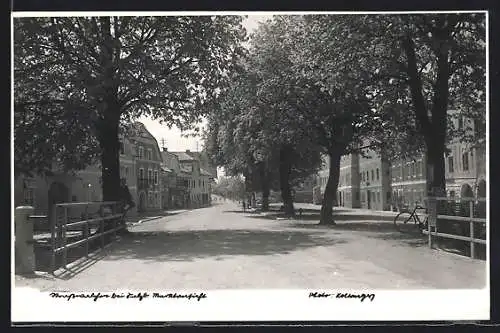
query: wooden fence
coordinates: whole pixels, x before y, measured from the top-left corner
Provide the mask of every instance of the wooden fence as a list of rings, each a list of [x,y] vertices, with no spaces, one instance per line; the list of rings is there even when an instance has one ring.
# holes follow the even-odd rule
[[[34,240],[39,243],[39,246],[48,248],[50,253],[50,266],[49,270],[53,275],[56,268],[56,256],[62,256],[62,261],[61,266],[67,267],[68,261],[68,250],[79,247],[84,247],[84,251],[81,256],[88,256],[93,248],[93,241],[99,239],[101,249],[110,241],[116,239],[116,233],[121,229],[125,228],[124,215],[120,202],[79,202],[77,203],[63,203],[54,205],[51,209],[50,217],[45,215],[32,215],[28,217],[34,221]],[[112,234],[113,237],[105,237]]]
[[[428,217],[428,229],[424,230],[424,234],[428,235],[428,241],[429,247],[433,248],[433,242],[434,238],[445,238],[469,242],[470,250],[470,258],[476,258],[476,244],[481,244],[486,245],[487,240],[486,227],[487,220],[486,217],[486,199],[464,198],[457,199],[445,197],[429,197],[425,199]],[[462,225],[468,222],[468,228],[461,228],[458,230],[469,231],[461,235],[454,233],[440,231],[445,221],[455,221]],[[476,235],[476,229],[484,230],[484,235]],[[484,238],[479,238],[476,236],[484,236]]]

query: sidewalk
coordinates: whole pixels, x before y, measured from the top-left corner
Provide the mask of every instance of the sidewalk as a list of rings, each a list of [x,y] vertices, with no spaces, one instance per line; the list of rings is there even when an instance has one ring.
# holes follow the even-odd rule
[[[134,216],[127,216],[126,219],[126,224],[129,226],[139,224],[145,222],[150,221],[169,216],[177,215],[183,213],[190,211],[187,209],[181,209],[179,210],[173,210],[163,211],[151,212],[151,214],[142,214]]]

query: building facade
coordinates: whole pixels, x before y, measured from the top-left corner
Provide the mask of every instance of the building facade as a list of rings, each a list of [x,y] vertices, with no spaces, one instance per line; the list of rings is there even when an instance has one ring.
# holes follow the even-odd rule
[[[161,172],[162,156],[157,141],[142,123],[134,123],[134,135],[130,138],[135,148],[135,162],[137,185],[137,209],[140,213],[148,211],[152,211],[161,209],[162,199],[162,189],[160,173]]]
[[[350,154],[342,157],[340,162],[339,185],[338,183],[337,201],[339,206],[351,208],[359,208],[361,204],[360,201],[360,192],[359,169],[359,156],[355,154]]]
[[[400,210],[404,207],[412,208],[418,204],[423,205],[427,196],[428,182],[427,158],[425,152],[408,159],[395,161],[391,163],[373,151],[367,151],[365,156],[353,154],[342,157],[337,197],[337,205],[352,208],[362,208],[378,210]],[[486,139],[481,139],[475,144],[453,141],[447,146],[449,153],[445,154],[445,172],[447,196],[457,199],[467,197],[486,198],[487,192],[486,167]],[[315,203],[320,204],[328,178],[329,162],[325,155],[323,166],[317,176],[317,185],[313,191]],[[474,123],[464,118],[455,117],[451,125],[456,129],[474,132]]]
[[[34,207],[36,212],[42,214],[50,213],[49,207],[56,203],[73,202],[102,201],[102,187],[101,166],[99,162],[74,173],[67,173],[60,171],[55,166],[53,172],[45,176],[36,176],[32,177],[20,176],[14,182],[15,191],[14,202],[16,206],[23,205],[30,205]],[[120,136],[120,151],[119,155],[120,167],[120,177],[125,180],[136,206],[128,212],[129,215],[161,208],[161,181],[159,174],[162,160],[156,141],[141,123],[135,123],[135,135],[128,137]]]

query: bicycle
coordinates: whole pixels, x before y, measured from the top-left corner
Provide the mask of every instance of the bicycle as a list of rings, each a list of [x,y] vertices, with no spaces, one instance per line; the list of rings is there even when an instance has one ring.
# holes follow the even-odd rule
[[[426,215],[422,222],[416,210],[425,210],[425,208],[417,204],[413,210],[414,211],[405,210],[400,212],[394,219],[394,225],[397,231],[401,231],[400,226],[401,224],[405,225],[413,219],[414,224],[416,224],[418,228],[420,233],[423,233],[423,230],[428,230],[428,216]]]

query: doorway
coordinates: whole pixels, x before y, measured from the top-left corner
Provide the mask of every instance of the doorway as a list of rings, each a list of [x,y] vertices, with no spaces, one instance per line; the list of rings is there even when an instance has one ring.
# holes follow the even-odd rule
[[[139,201],[138,212],[144,212],[146,209],[146,196],[144,191],[141,191],[139,194]]]

